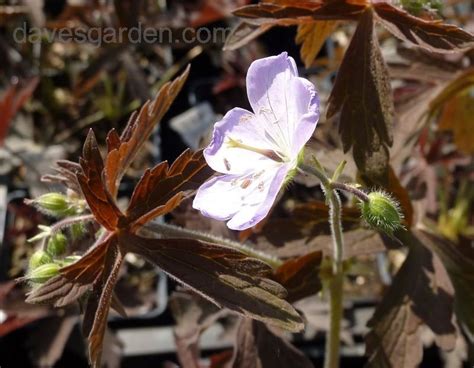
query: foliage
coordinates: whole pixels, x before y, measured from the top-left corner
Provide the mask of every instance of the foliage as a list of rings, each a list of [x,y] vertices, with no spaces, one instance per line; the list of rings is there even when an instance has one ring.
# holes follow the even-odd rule
[[[31,209],[18,200],[8,204],[9,220],[5,241],[9,262],[8,276],[27,282],[0,284],[0,307],[9,317],[0,324],[0,338],[36,320],[27,339],[35,365],[52,367],[59,359],[75,323],[80,305],[91,365],[118,366],[122,349],[107,328],[109,308],[126,317],[154,307],[156,265],[183,287],[173,293],[168,305],[176,321],[174,328],[178,360],[183,367],[202,367],[200,337],[211,325],[220,324],[234,347],[206,355],[212,367],[285,367],[291,365],[311,367],[315,360],[308,349],[299,350],[303,338],[316,345],[321,331],[327,331],[326,300],[334,272],[331,261],[337,255],[332,245],[330,208],[318,180],[297,172],[291,184],[281,191],[265,220],[251,228],[237,233],[191,209],[190,200],[200,186],[215,173],[205,163],[202,151],[188,151],[169,120],[202,101],[221,115],[234,106],[246,107],[245,73],[252,60],[299,46],[298,72],[315,83],[321,98],[321,122],[305,149],[306,165],[314,165],[311,156],[317,157],[323,172],[337,172],[342,211],[345,318],[353,300],[367,300],[376,307],[364,333],[368,367],[415,367],[422,363],[427,333],[442,352],[464,349],[461,340],[474,352],[473,221],[472,211],[473,95],[474,84],[472,19],[462,15],[468,2],[335,0],[310,1],[268,0],[258,2],[205,0],[197,2],[177,1],[164,10],[157,2],[129,1],[67,3],[56,15],[35,5],[0,5],[2,64],[0,108],[1,180],[13,194],[15,188],[29,188]],[[42,42],[40,47],[12,41],[11,32],[29,16],[29,23],[53,29],[132,27],[140,23],[169,28],[176,42],[160,44],[118,42],[107,44]],[[184,27],[211,27],[234,24],[224,44],[185,43],[182,37]],[[356,192],[389,194],[395,211],[377,209],[378,219],[363,214],[371,202],[359,203]],[[341,338],[345,344],[362,340],[353,320],[344,320]],[[196,131],[196,146],[205,147],[210,126]],[[380,221],[396,217],[397,226],[381,228]],[[192,129],[206,119],[201,115],[192,119]],[[174,163],[155,159],[157,151]],[[306,331],[288,340],[288,332]],[[53,173],[46,168],[55,160]],[[347,160],[344,171],[336,167]]]

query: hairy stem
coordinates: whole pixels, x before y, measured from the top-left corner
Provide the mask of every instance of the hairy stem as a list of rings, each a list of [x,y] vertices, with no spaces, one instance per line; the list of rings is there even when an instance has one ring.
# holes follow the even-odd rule
[[[362,199],[365,194],[357,189],[348,185],[332,182],[320,168],[306,165],[302,165],[298,168],[304,172],[315,176],[320,179],[322,187],[328,201],[330,209],[330,224],[333,243],[333,274],[329,282],[330,306],[330,324],[326,341],[324,368],[336,368],[339,366],[340,344],[340,334],[341,322],[343,315],[343,283],[344,279],[343,266],[343,254],[344,248],[342,226],[342,208],[339,196],[336,189],[341,189],[353,193]]]
[[[94,215],[90,214],[86,214],[84,215],[75,216],[71,217],[68,217],[51,225],[50,230],[51,228],[51,232],[49,236],[44,238],[41,245],[41,246],[44,251],[47,247],[48,241],[51,236],[57,233],[64,228],[66,228],[74,224],[84,222],[91,222],[95,219]]]
[[[194,239],[230,247],[235,249],[251,257],[259,259],[269,265],[273,268],[277,268],[282,265],[283,262],[277,258],[254,249],[241,243],[200,231],[187,229],[175,225],[160,223],[147,223],[142,229],[159,235],[165,238],[176,238],[181,237]]]
[[[369,198],[367,194],[363,191],[349,184],[342,183],[336,182],[332,182],[331,185],[332,188],[345,191],[352,194],[362,201],[364,202],[368,202]]]
[[[344,191],[352,194],[362,201],[366,202],[370,199],[365,192],[359,189],[354,186],[349,184],[331,181],[323,172],[315,167],[303,164],[298,167],[301,172],[313,175],[317,177],[320,180],[323,187],[326,192],[330,189],[336,189]]]
[[[326,345],[325,368],[337,368],[339,365],[340,335],[341,322],[343,314],[343,306],[342,302],[343,294],[343,282],[344,278],[343,267],[343,253],[344,247],[341,220],[341,204],[336,190],[326,191],[330,198],[330,213],[331,217],[330,222],[334,249],[333,270],[333,275],[329,282],[330,306],[330,326],[326,340]]]

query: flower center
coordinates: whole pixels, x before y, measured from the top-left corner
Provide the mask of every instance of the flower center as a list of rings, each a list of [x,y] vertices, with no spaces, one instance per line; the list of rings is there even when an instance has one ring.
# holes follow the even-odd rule
[[[280,152],[269,149],[258,148],[245,144],[238,140],[228,137],[227,145],[231,148],[239,148],[258,153],[271,159],[277,162],[286,162],[290,160],[284,155]]]

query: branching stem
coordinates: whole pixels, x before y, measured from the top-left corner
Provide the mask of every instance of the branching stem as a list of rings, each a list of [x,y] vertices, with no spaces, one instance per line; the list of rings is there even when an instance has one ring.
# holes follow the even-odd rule
[[[49,238],[61,230],[70,226],[77,223],[87,222],[91,222],[95,219],[94,215],[90,214],[76,216],[70,217],[64,218],[64,219],[53,224],[50,228],[50,232],[49,236],[45,237],[42,242],[41,246],[43,250],[46,250]]]

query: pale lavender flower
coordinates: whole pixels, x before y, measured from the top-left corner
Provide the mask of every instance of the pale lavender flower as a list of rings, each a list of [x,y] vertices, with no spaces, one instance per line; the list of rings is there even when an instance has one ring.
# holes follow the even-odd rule
[[[277,56],[272,56],[254,61],[249,68],[246,80],[248,98],[254,113],[241,108],[233,108],[215,125],[211,143],[204,151],[205,159],[210,167],[223,175],[212,178],[200,187],[193,202],[193,207],[201,212],[205,216],[220,220],[228,220],[227,225],[230,229],[243,230],[253,226],[262,220],[268,213],[288,175],[297,166],[299,153],[312,135],[319,118],[319,99],[313,84],[307,80],[299,77],[294,60],[285,52]]]

